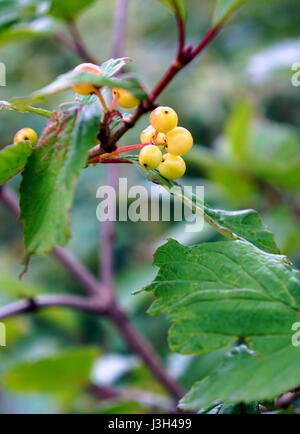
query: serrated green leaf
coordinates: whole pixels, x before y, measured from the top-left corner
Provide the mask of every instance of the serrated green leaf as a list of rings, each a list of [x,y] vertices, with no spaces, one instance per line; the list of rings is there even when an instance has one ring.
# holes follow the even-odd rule
[[[254,210],[250,210],[234,211],[230,212],[222,210],[218,210],[207,207],[205,207],[205,212],[219,224],[231,230],[238,235],[253,244],[257,247],[267,252],[276,254],[280,253],[279,249],[274,238],[274,234],[267,229],[258,213]]]
[[[101,110],[98,104],[90,104],[88,105],[80,105],[72,110],[54,113],[43,133],[36,148],[29,159],[26,169],[23,174],[23,180],[21,186],[21,219],[24,223],[24,237],[27,259],[34,254],[41,254],[49,252],[56,245],[64,245],[70,237],[69,218],[69,212],[71,208],[77,179],[86,163],[88,151],[95,143],[99,127]]]
[[[240,6],[247,1],[245,0],[217,0],[216,8],[215,11],[213,19],[213,25],[215,26],[219,25],[233,14],[239,6]]]
[[[6,387],[11,390],[19,392],[61,393],[63,384],[64,389],[77,389],[88,385],[92,366],[98,354],[96,348],[88,348],[73,349],[51,357],[31,362],[23,363],[14,367],[4,376],[3,381]]]
[[[217,370],[202,381],[195,384],[188,394],[181,400],[180,407],[184,409],[198,408],[218,398],[230,403],[240,402],[238,401],[249,402],[256,400],[260,401],[272,399],[280,394],[289,390],[299,383],[299,347],[295,348],[291,344],[270,355],[259,357],[250,354],[244,347],[240,351],[231,353],[225,358],[223,363]]]
[[[169,9],[176,13],[178,13],[181,18],[181,19],[185,20],[186,18],[186,14],[185,1],[183,0],[157,0],[164,5]]]
[[[6,182],[10,179],[15,176],[23,170],[27,162],[27,161],[33,150],[30,142],[28,140],[24,142],[20,142],[14,145],[9,146],[5,148],[0,151],[0,185]]]
[[[223,404],[221,402],[217,402],[205,408],[198,412],[198,414],[260,414],[259,407],[258,403],[252,403],[248,405],[240,403],[238,404],[233,404],[229,405]]]
[[[17,98],[12,100],[12,104],[30,104],[33,102],[65,90],[79,83],[90,83],[100,87],[107,87],[111,88],[115,87],[128,89],[140,99],[144,99],[146,95],[137,79],[133,77],[122,79],[113,78],[112,75],[114,75],[125,65],[127,58],[120,59],[113,59],[103,64],[105,72],[103,75],[99,76],[89,72],[77,72],[71,71],[65,74],[61,75],[53,82],[47,86],[35,92],[30,96],[26,98]],[[103,68],[101,64],[99,68]]]
[[[78,15],[85,9],[93,4],[96,0],[71,0],[73,1],[67,0],[51,0],[51,6],[49,12],[49,14],[55,17],[68,21],[74,19]]]
[[[160,314],[166,311],[172,326],[169,332],[169,344],[172,350],[184,354],[201,354],[235,343],[237,339],[242,338],[248,343],[255,355],[250,364],[257,377],[250,376],[250,367],[244,370],[235,364],[231,372],[244,386],[234,392],[235,388],[228,379],[227,371],[223,376],[230,385],[226,388],[223,383],[223,393],[219,395],[215,393],[216,387],[210,387],[210,394],[202,398],[202,404],[192,408],[198,408],[216,400],[231,402],[249,402],[272,397],[287,390],[300,382],[299,358],[299,349],[292,346],[293,324],[299,322],[300,306],[300,272],[292,268],[281,256],[268,254],[248,243],[240,241],[230,241],[205,244],[188,248],[181,245],[174,240],[170,241],[156,252],[154,264],[160,269],[155,281],[145,289],[155,293],[156,299],[150,309],[150,314]],[[279,381],[265,381],[266,373],[270,372],[274,379],[275,372],[280,372],[284,366],[289,367]],[[251,379],[252,388],[245,387],[245,383]],[[229,389],[232,394],[226,394]]]

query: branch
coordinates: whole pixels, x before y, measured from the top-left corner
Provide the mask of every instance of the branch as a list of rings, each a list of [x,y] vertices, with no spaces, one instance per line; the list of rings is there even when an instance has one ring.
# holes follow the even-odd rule
[[[114,269],[114,249],[115,229],[115,225],[113,221],[106,221],[101,224],[100,249],[100,273],[103,284],[105,285],[107,297],[112,301],[116,299],[116,293],[115,293],[113,273]],[[113,39],[111,53],[112,57],[122,57],[126,30],[128,6],[129,6],[129,0],[118,0],[116,7],[114,22]],[[107,170],[106,184],[112,187],[116,190],[117,188],[118,172],[117,166],[114,165]],[[112,201],[111,206],[115,206],[113,199],[109,197],[108,200]]]
[[[181,399],[185,392],[181,387],[168,373],[163,366],[159,358],[153,351],[152,347],[140,336],[132,325],[128,317],[118,306],[114,305],[110,311],[109,315],[111,320],[131,349],[134,353],[138,354],[158,380],[171,394],[177,400]]]
[[[77,296],[69,295],[44,295],[33,298],[30,298],[14,302],[3,307],[0,307],[0,320],[25,313],[29,313],[36,312],[48,307],[60,307],[58,306],[69,307],[78,310],[96,314],[103,313],[102,306],[98,304],[96,299],[90,298],[86,298]]]
[[[81,310],[86,310],[100,314],[106,315],[106,318],[112,322],[123,337],[129,347],[142,359],[153,375],[166,389],[177,400],[183,396],[184,392],[172,377],[168,374],[160,360],[152,348],[131,324],[129,319],[125,313],[113,302],[107,297],[108,291],[102,284],[98,282],[94,276],[66,250],[60,247],[55,247],[53,253],[59,261],[70,273],[76,282],[80,283],[85,290],[92,295],[86,300],[87,304],[79,303]],[[0,187],[0,199],[14,216],[18,218],[19,214],[19,209],[18,200],[14,192],[7,187]],[[9,306],[9,313],[14,314],[32,311],[32,300],[29,308],[26,300],[25,304],[17,305],[17,310],[15,305]],[[79,309],[78,300],[85,300],[77,297],[74,305],[74,298],[72,298],[73,304],[59,304],[67,306],[74,307]],[[51,300],[53,305],[53,300],[48,299],[48,306]],[[35,300],[33,304],[35,307]]]
[[[72,39],[71,40],[62,33],[60,32],[56,32],[52,35],[57,42],[65,47],[72,52],[77,55],[83,60],[87,62],[92,63],[98,64],[98,61],[89,52],[85,46],[79,31],[74,21],[70,21],[66,23]]]
[[[155,106],[155,102],[159,96],[179,72],[183,69],[197,57],[217,35],[221,30],[223,23],[209,30],[197,47],[192,50],[190,47],[186,47],[183,41],[185,41],[185,30],[184,23],[178,20],[179,32],[177,55],[175,59],[163,77],[153,89],[147,99],[140,104],[140,105],[129,121],[124,122],[122,126],[111,136],[108,146],[114,146],[119,140],[130,128],[134,127],[138,120],[146,113],[152,110]]]
[[[113,38],[111,53],[112,57],[117,58],[122,57],[123,53],[127,23],[127,15],[129,3],[129,0],[118,0],[116,8],[114,23]]]
[[[151,407],[157,409],[164,410],[168,414],[176,413],[177,412],[174,408],[174,403],[168,398],[162,395],[155,393],[149,392],[142,390],[131,389],[125,390],[111,387],[103,386],[99,386],[92,384],[88,387],[88,391],[97,399],[100,400],[110,401],[109,400],[125,402],[131,401],[135,401],[143,406]]]

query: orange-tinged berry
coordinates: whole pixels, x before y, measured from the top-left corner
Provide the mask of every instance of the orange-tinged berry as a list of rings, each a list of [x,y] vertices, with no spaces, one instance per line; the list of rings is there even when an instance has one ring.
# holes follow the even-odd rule
[[[165,134],[161,133],[157,133],[155,129],[150,125],[144,130],[142,132],[140,136],[140,140],[142,144],[147,143],[151,143],[160,147],[164,147],[166,143],[166,138]]]
[[[178,123],[178,117],[176,113],[172,108],[160,106],[153,111],[152,112],[150,116],[150,123],[156,131],[163,133],[167,133],[177,127]]]
[[[73,91],[81,95],[88,95],[94,93],[97,88],[93,84],[87,83],[82,83],[72,86]],[[97,75],[102,75],[102,72],[99,66],[96,65],[91,63],[83,63],[74,68],[74,72],[88,72],[93,73]]]
[[[177,127],[166,134],[166,140],[167,144],[165,149],[171,154],[180,156],[184,155],[190,151],[193,145],[193,138],[191,133],[186,129],[182,127]]]
[[[38,135],[37,134],[33,129],[29,128],[23,128],[16,133],[14,137],[14,144],[16,144],[19,142],[26,141],[30,141],[33,146],[37,143],[38,139]]]

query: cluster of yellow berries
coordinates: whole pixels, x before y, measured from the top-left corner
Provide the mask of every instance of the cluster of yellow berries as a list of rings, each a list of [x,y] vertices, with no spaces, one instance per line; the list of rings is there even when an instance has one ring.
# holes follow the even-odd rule
[[[150,143],[142,149],[139,155],[139,162],[145,169],[149,170],[158,169],[161,175],[170,180],[176,179],[182,177],[186,170],[186,166],[182,156],[189,152],[193,145],[193,138],[190,132],[186,129],[182,127],[178,127],[178,117],[176,113],[172,108],[166,107],[158,107],[150,114],[150,126],[143,131],[141,135],[141,144]],[[130,109],[139,106],[139,100],[129,91],[125,89],[113,88],[112,95],[114,100],[121,108]],[[97,93],[97,89],[93,84],[87,83],[80,83],[72,87],[75,92],[82,95],[87,95]],[[93,73],[97,75],[103,75],[99,66],[89,63],[83,63],[74,69],[75,72],[81,72],[85,71]],[[163,155],[162,150],[164,149],[168,152]]]
[[[33,129],[29,128],[23,128],[16,133],[14,137],[14,144],[16,144],[20,142],[29,141],[33,147],[37,142],[38,140],[38,136],[37,134]]]
[[[141,134],[141,143],[151,143],[143,148],[139,155],[139,162],[145,169],[149,170],[158,169],[161,175],[170,180],[173,180],[181,177],[185,174],[186,166],[182,156],[191,150],[193,143],[193,138],[190,132],[186,129],[182,127],[178,127],[178,117],[175,111],[169,107],[158,107],[150,114],[150,125]],[[163,155],[161,149],[165,149],[167,153]]]

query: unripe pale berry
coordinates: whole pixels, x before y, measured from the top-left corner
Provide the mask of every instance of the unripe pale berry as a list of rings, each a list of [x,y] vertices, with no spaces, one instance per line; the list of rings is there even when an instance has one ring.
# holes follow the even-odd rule
[[[174,155],[169,154],[165,154],[163,158],[163,162],[158,166],[158,169],[161,175],[165,177],[166,179],[171,180],[177,179],[181,177],[185,174],[186,169],[186,165],[182,157]]]
[[[102,75],[102,72],[99,66],[96,65],[91,63],[83,63],[74,68],[74,72],[88,72],[93,73],[97,75]],[[95,92],[96,88],[93,84],[87,83],[82,83],[72,86],[73,91],[81,95],[87,95],[91,94]]]
[[[37,143],[38,139],[38,135],[37,134],[33,129],[29,128],[23,128],[16,133],[14,137],[14,144],[16,144],[19,142],[26,141],[30,141],[33,146]]]
[[[163,156],[161,151],[157,146],[153,145],[146,145],[140,152],[139,157],[139,161],[140,163],[145,169],[150,170],[156,169],[160,164],[162,161]]]
[[[117,100],[117,104],[121,107],[127,109],[131,109],[137,107],[139,104],[139,100],[129,91],[125,89],[118,88],[114,88],[113,90],[113,94],[116,98]]]
[[[182,156],[183,155],[190,151],[193,145],[193,138],[190,132],[186,129],[182,127],[177,127],[166,134],[166,140],[167,144],[166,149],[170,154]]]
[[[158,133],[156,138],[155,139],[156,131],[151,125],[144,130],[142,132],[140,136],[140,140],[142,144],[145,143],[152,143],[160,147],[164,147],[166,143],[166,138],[165,134],[161,133]]]
[[[173,109],[169,107],[164,107],[162,106],[157,108],[153,111],[152,112],[150,116],[150,122],[154,129],[162,133],[167,133],[177,127],[178,123],[178,117],[176,113]]]

